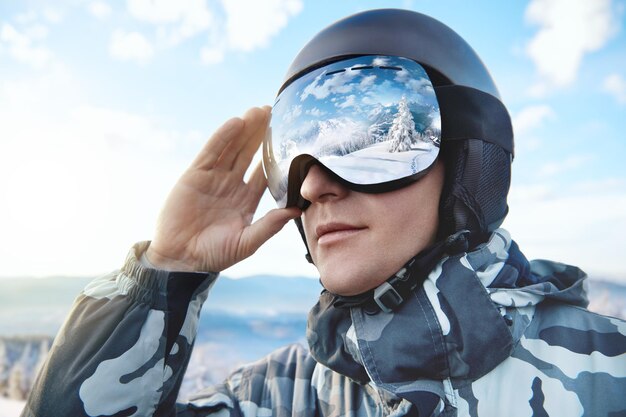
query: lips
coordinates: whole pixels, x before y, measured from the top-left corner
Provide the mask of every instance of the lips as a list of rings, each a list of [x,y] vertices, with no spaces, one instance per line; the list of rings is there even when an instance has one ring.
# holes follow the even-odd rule
[[[332,237],[338,238],[341,237],[346,237],[352,234],[361,230],[365,229],[365,227],[359,226],[343,223],[335,222],[323,224],[316,227],[315,231],[318,239],[327,240]]]

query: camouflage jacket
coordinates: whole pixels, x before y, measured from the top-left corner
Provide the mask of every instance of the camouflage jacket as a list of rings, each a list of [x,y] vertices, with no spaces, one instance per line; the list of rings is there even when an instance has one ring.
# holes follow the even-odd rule
[[[137,260],[148,244],[136,244],[121,270],[93,281],[78,298],[56,340],[23,412],[23,416],[295,416],[500,416],[626,416],[626,322],[586,311],[585,275],[576,268],[546,261],[527,262],[506,231],[500,229],[475,251],[442,259],[419,288],[394,313],[366,312],[360,307],[336,309],[329,294],[324,292],[310,314],[307,335],[310,351],[298,345],[283,348],[252,364],[239,368],[222,384],[200,392],[187,404],[176,404],[176,398],[190,355],[202,306],[217,274],[167,272],[144,268]]]

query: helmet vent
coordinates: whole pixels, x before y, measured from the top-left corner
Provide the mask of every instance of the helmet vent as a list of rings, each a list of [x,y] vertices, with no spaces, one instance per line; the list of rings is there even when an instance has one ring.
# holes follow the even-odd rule
[[[333,75],[339,73],[345,72],[345,69],[337,69],[339,70],[332,71],[325,74],[327,76]]]
[[[401,71],[402,69],[403,68],[392,66],[379,66],[380,69],[385,69],[390,70]]]

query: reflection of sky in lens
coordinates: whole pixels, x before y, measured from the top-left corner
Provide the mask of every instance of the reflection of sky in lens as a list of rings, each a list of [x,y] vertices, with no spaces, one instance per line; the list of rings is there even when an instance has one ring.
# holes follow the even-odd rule
[[[404,95],[409,103],[415,103],[437,109],[438,107],[432,86],[423,68],[415,62],[400,57],[373,57],[369,56],[351,59],[332,64],[306,75],[292,83],[280,96],[273,110],[273,141],[279,147],[284,140],[295,141],[302,145],[316,137],[310,133],[317,121],[350,117],[352,123],[361,123],[365,129],[372,111],[384,107],[396,106]],[[355,69],[362,66],[372,66],[375,68]],[[401,70],[384,68],[379,66],[401,68]]]
[[[343,96],[354,95],[360,100],[366,96],[373,100],[385,105],[389,105],[398,101],[401,95],[407,93],[407,86],[416,86],[424,81],[429,82],[424,70],[418,65],[409,60],[401,58],[386,59],[356,58],[329,66],[320,74],[316,72],[299,80],[298,84],[303,87],[299,97],[300,101],[312,105],[316,104],[322,108],[334,105],[338,106]],[[366,65],[371,65],[375,63],[386,66],[401,67],[401,71],[376,67],[372,69],[353,69]],[[345,69],[345,71],[330,75],[326,75],[340,69]],[[400,84],[409,80],[415,81],[411,84]]]

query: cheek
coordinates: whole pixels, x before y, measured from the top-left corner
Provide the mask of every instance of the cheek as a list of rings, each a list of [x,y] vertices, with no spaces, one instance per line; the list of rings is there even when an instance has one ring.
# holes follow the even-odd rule
[[[381,225],[380,229],[384,234],[383,238],[388,246],[398,251],[401,255],[409,258],[434,242],[438,228],[438,208],[439,204],[438,198],[422,199],[418,198],[399,198],[391,199],[384,204],[386,208],[383,215],[379,219]]]
[[[423,218],[423,214],[417,215],[414,211],[404,210],[398,211],[394,210],[389,216],[395,217],[381,220],[378,230],[378,246],[386,253],[387,257],[392,257],[399,256],[404,261],[416,254],[418,249],[423,245],[420,243],[426,241],[426,235],[430,236],[430,223]]]

